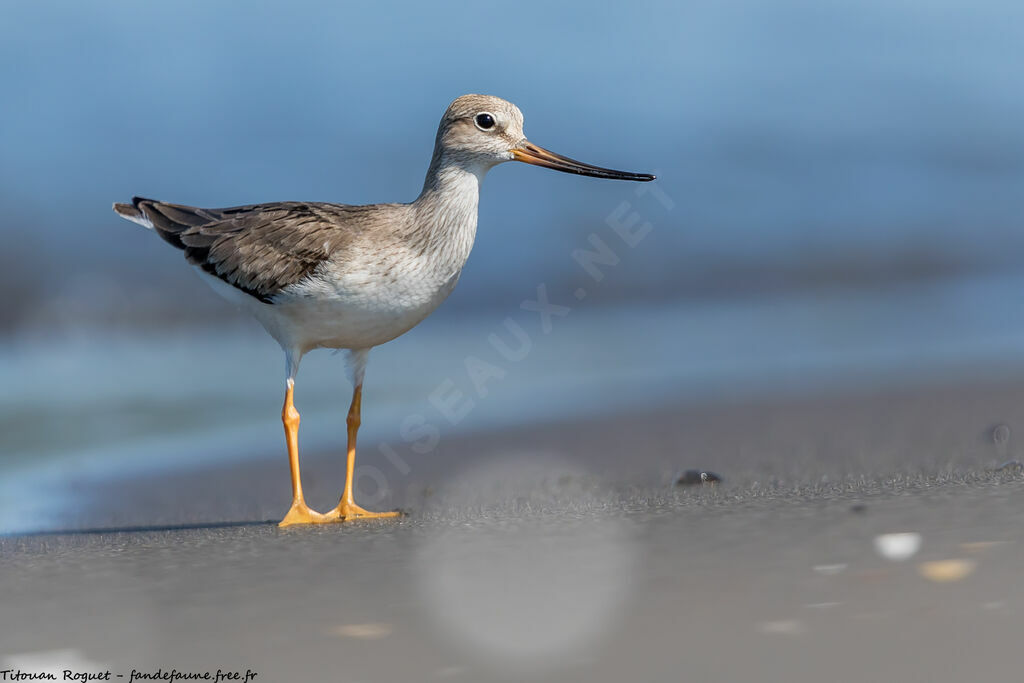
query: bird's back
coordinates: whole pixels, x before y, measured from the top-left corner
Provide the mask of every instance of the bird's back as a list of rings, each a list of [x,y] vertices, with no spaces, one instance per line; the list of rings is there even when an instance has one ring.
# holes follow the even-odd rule
[[[191,264],[265,303],[270,303],[285,290],[307,279],[328,261],[348,260],[354,250],[362,250],[361,241],[391,241],[391,233],[405,222],[400,217],[404,205],[381,205],[359,206],[305,202],[279,202],[215,209],[200,208],[135,197],[132,204],[115,204],[115,210],[123,217],[151,228],[168,243],[182,250]]]
[[[380,344],[402,334],[432,312],[451,291],[461,271],[432,256],[430,235],[417,224],[413,204],[386,204],[361,206],[304,202],[281,202],[215,209],[200,208],[136,197],[131,204],[115,204],[114,209],[122,217],[155,230],[166,242],[184,251],[187,261],[201,270],[218,292],[252,312],[281,344],[307,347],[360,348]]]

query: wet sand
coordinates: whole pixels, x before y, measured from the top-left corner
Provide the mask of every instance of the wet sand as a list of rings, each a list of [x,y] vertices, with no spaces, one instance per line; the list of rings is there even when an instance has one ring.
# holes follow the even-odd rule
[[[402,468],[365,443],[360,462],[377,470],[390,491],[376,506],[401,506],[411,513],[402,521],[279,530],[272,522],[288,507],[286,460],[255,458],[251,464],[119,481],[76,483],[90,501],[65,524],[78,532],[0,537],[0,663],[73,660],[119,672],[169,670],[253,669],[262,681],[478,681],[505,680],[611,681],[901,681],[1014,680],[1021,675],[1015,647],[1024,628],[1023,566],[1024,478],[1018,468],[998,466],[1019,456],[1014,430],[1024,423],[1024,384],[1005,383],[739,404],[664,406],[655,412],[544,425],[443,440],[429,455],[402,451]],[[340,487],[341,458],[335,453],[304,454],[307,495],[316,508],[332,506]],[[875,547],[880,534],[917,533],[921,547],[903,560],[886,558]],[[674,487],[676,476],[690,467],[712,470],[725,479],[718,486]]]

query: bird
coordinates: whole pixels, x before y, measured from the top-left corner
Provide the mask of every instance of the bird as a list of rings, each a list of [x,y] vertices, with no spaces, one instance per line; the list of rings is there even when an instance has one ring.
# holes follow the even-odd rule
[[[442,116],[422,191],[413,202],[364,205],[288,201],[219,208],[201,208],[139,197],[112,206],[119,216],[150,229],[170,245],[184,252],[185,259],[216,292],[253,315],[280,345],[285,355],[285,396],[282,413],[292,484],[292,503],[279,525],[317,524],[398,517],[401,511],[374,512],[357,505],[353,487],[357,435],[361,420],[362,388],[370,350],[406,333],[433,312],[452,293],[473,246],[477,227],[480,184],[491,167],[512,160],[578,175],[641,182],[655,180],[655,175],[619,171],[583,163],[547,150],[528,141],[523,131],[523,116],[518,106],[496,96],[467,94],[453,100]],[[338,505],[327,513],[318,513],[307,505],[302,489],[298,447],[300,416],[294,404],[295,382],[302,356],[315,348],[343,349],[353,391],[347,418],[347,454],[345,483]]]

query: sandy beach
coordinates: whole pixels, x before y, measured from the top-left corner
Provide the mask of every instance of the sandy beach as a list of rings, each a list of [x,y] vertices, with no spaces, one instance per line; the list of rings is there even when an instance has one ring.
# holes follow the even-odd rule
[[[285,458],[104,483],[81,481],[88,499],[65,533],[25,534],[0,538],[1,654],[6,668],[64,662],[114,672],[253,670],[261,681],[477,681],[532,680],[584,681],[905,681],[1014,680],[1020,673],[1014,647],[1024,625],[1024,593],[1020,586],[1024,484],[1019,467],[999,465],[1018,457],[1013,428],[1024,420],[1024,384],[1008,382],[737,404],[678,404],[653,411],[466,435],[446,440],[398,474],[368,442],[364,462],[387,473],[389,492],[376,506],[400,506],[411,513],[401,521],[280,530],[272,523],[287,507]],[[332,504],[342,479],[339,454],[318,451],[304,456],[309,499],[321,509]],[[679,473],[692,468],[712,470],[725,480],[717,486],[675,487]]]

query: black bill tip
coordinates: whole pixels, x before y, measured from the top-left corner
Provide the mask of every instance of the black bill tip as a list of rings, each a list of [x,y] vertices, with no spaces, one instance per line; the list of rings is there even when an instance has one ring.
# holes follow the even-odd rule
[[[627,172],[604,168],[584,163],[555,153],[533,144],[528,142],[511,151],[515,160],[564,172],[599,178],[645,182],[653,181],[657,177],[651,174]]]

